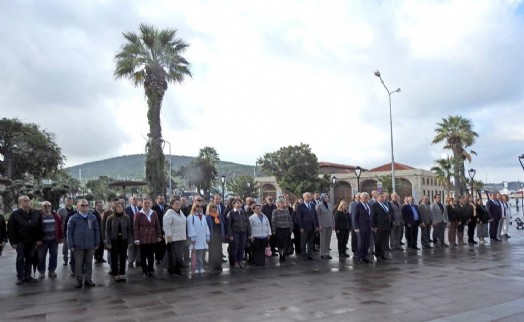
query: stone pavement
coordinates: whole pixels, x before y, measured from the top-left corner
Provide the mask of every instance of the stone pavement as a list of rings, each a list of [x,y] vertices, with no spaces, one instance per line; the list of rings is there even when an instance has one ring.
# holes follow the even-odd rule
[[[0,260],[0,321],[258,321],[262,320],[281,321],[317,320],[326,321],[524,321],[524,231],[510,228],[511,239],[491,245],[465,246],[449,249],[434,249],[415,252],[392,252],[392,261],[361,264],[351,259],[339,261],[337,251],[332,251],[334,259],[305,262],[292,256],[283,264],[279,264],[278,258],[269,258],[267,267],[206,273],[202,276],[171,278],[157,268],[158,279],[144,280],[138,268],[129,270],[127,283],[115,284],[107,274],[108,264],[95,266],[93,279],[97,286],[78,290],[74,288],[74,279],[69,276],[69,267],[64,267],[59,258],[58,278],[39,280],[37,284],[15,286],[15,252],[8,246]],[[332,249],[336,250],[336,240],[333,238]]]

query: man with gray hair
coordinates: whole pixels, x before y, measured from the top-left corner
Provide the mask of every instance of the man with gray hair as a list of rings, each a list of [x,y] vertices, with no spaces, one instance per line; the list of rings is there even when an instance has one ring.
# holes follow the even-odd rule
[[[448,221],[448,216],[446,207],[441,203],[441,197],[438,193],[433,197],[434,201],[431,206],[431,211],[433,222],[432,220],[433,228],[433,242],[435,247],[440,247],[447,248],[450,246],[444,242],[445,234],[445,229],[447,225]]]
[[[59,209],[57,212],[61,219],[62,225],[62,229],[66,234],[67,221],[76,211],[74,207],[73,208],[74,201],[72,197],[66,197],[64,201],[64,207]],[[65,237],[62,247],[63,261],[63,265],[67,267],[70,256],[69,258],[69,249],[67,245],[67,240]],[[72,253],[71,256],[72,259]]]
[[[401,246],[402,232],[403,228],[403,224],[401,210],[402,206],[399,201],[400,199],[399,195],[395,191],[391,195],[391,200],[390,204],[392,211],[392,226],[390,238],[390,245],[393,250],[404,250]]]
[[[371,211],[369,204],[368,206],[369,198],[369,194],[366,192],[362,192],[360,196],[360,202],[356,205],[354,214],[352,215],[353,221],[353,226],[355,231],[358,235],[359,239],[359,245],[358,256],[361,263],[370,263],[368,256],[369,247],[371,235],[371,223],[370,219]]]
[[[303,194],[303,198],[304,202],[297,207],[296,213],[296,217],[298,225],[300,230],[301,236],[301,251],[302,257],[304,261],[310,260],[314,260],[313,255],[314,242],[314,238],[315,234],[319,230],[319,226],[318,217],[315,209],[315,205],[312,201],[311,194],[307,192]]]
[[[100,229],[95,215],[88,211],[88,202],[84,199],[77,200],[77,213],[70,218],[67,228],[67,234],[68,246],[72,252],[75,260],[75,273],[77,281],[76,288],[80,288],[84,285],[91,287],[95,286],[92,280],[92,272],[93,260],[95,249],[101,244]]]

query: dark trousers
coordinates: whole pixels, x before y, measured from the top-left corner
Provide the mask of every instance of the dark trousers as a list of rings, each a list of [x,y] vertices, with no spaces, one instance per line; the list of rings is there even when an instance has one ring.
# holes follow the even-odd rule
[[[154,253],[156,248],[156,244],[151,243],[153,244],[140,244],[140,249],[141,265],[143,273],[150,273],[154,271],[153,267],[154,265]]]
[[[301,233],[300,241],[301,243],[301,253],[303,258],[307,258],[308,256],[312,256],[313,252],[315,235],[315,230],[308,230],[304,229]],[[306,247],[307,244],[307,249]]]
[[[352,229],[351,230],[351,250],[355,256],[356,255],[358,254],[358,249],[359,249],[358,245],[359,241],[358,243],[359,238],[357,233]]]
[[[476,221],[471,220],[467,225],[468,227],[467,236],[468,234],[468,242],[472,242],[474,241],[474,237],[475,229],[477,225]]]
[[[180,240],[182,241],[177,241],[171,242],[166,245],[166,252],[168,263],[168,272],[172,273],[181,274],[181,268],[183,264],[183,257],[184,249],[189,247],[183,247],[187,244],[185,240]]]
[[[489,227],[489,231],[490,239],[496,239],[497,237],[497,231],[500,219],[493,219],[490,223]]]
[[[360,230],[358,234],[358,255],[360,259],[367,259],[369,247],[370,245],[370,240],[371,234],[370,236],[370,231],[364,231]]]
[[[255,265],[258,266],[264,266],[265,264],[265,249],[268,242],[267,238],[255,238],[253,242],[253,260]]]
[[[115,240],[111,239],[111,271],[113,276],[125,275],[127,249],[128,247],[128,239],[117,239]]]
[[[31,276],[31,271],[32,261],[35,255],[35,242],[18,241],[16,251],[17,254],[16,259],[16,263],[17,279],[23,279]]]
[[[430,242],[431,236],[430,238],[431,229],[431,225],[428,224],[423,227],[420,228],[421,232],[421,242],[422,246],[430,246]]]
[[[209,265],[213,268],[217,269],[222,267],[222,239],[220,235],[217,236],[219,237],[213,237],[210,242],[209,247]]]
[[[94,257],[95,261],[100,262],[103,260],[104,252],[104,247],[105,243],[103,242],[101,242],[98,248],[95,249]],[[102,238],[99,240],[103,240]]]
[[[234,263],[240,263],[243,261],[244,257],[244,251],[246,244],[247,236],[247,232],[233,232],[233,241],[232,258],[233,256]]]
[[[162,240],[158,243],[154,244],[156,245],[155,248],[154,252],[155,260],[160,261],[162,261],[166,252],[166,244],[164,239],[162,236]]]
[[[378,231],[373,233],[374,234],[375,256],[376,256],[380,258],[385,258],[386,253],[385,252],[389,245],[389,235],[390,231],[389,230],[385,230],[379,229]]]
[[[348,242],[349,238],[349,229],[342,229],[337,233],[336,233],[338,244],[338,249],[339,255],[346,254],[346,246]]]
[[[39,261],[38,265],[38,269],[39,273],[44,273],[45,271],[47,253],[49,252],[49,262],[48,271],[53,272],[57,269],[58,244],[56,240],[51,241],[43,241],[41,246],[37,247]]]
[[[419,221],[415,221],[414,224],[412,224],[409,228],[406,224],[405,229],[405,233],[409,249],[410,248],[417,248],[418,231],[419,225]]]
[[[295,227],[294,231],[293,229],[293,239],[296,256],[301,254],[301,233],[299,228],[298,227]]]

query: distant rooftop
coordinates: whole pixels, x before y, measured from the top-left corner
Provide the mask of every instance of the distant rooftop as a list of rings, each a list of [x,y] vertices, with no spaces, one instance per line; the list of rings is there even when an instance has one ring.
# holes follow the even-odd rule
[[[368,171],[372,172],[389,171],[391,170],[391,169],[391,162],[371,169]],[[416,169],[412,167],[407,165],[395,162],[394,165],[394,169],[397,170],[413,170]]]

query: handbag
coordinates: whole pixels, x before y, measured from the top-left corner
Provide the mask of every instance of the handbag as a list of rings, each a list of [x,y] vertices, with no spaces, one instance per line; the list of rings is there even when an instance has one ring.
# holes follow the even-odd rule
[[[272,251],[270,245],[269,247],[269,243],[268,243],[266,248],[265,249],[265,256],[268,257],[272,257]]]

